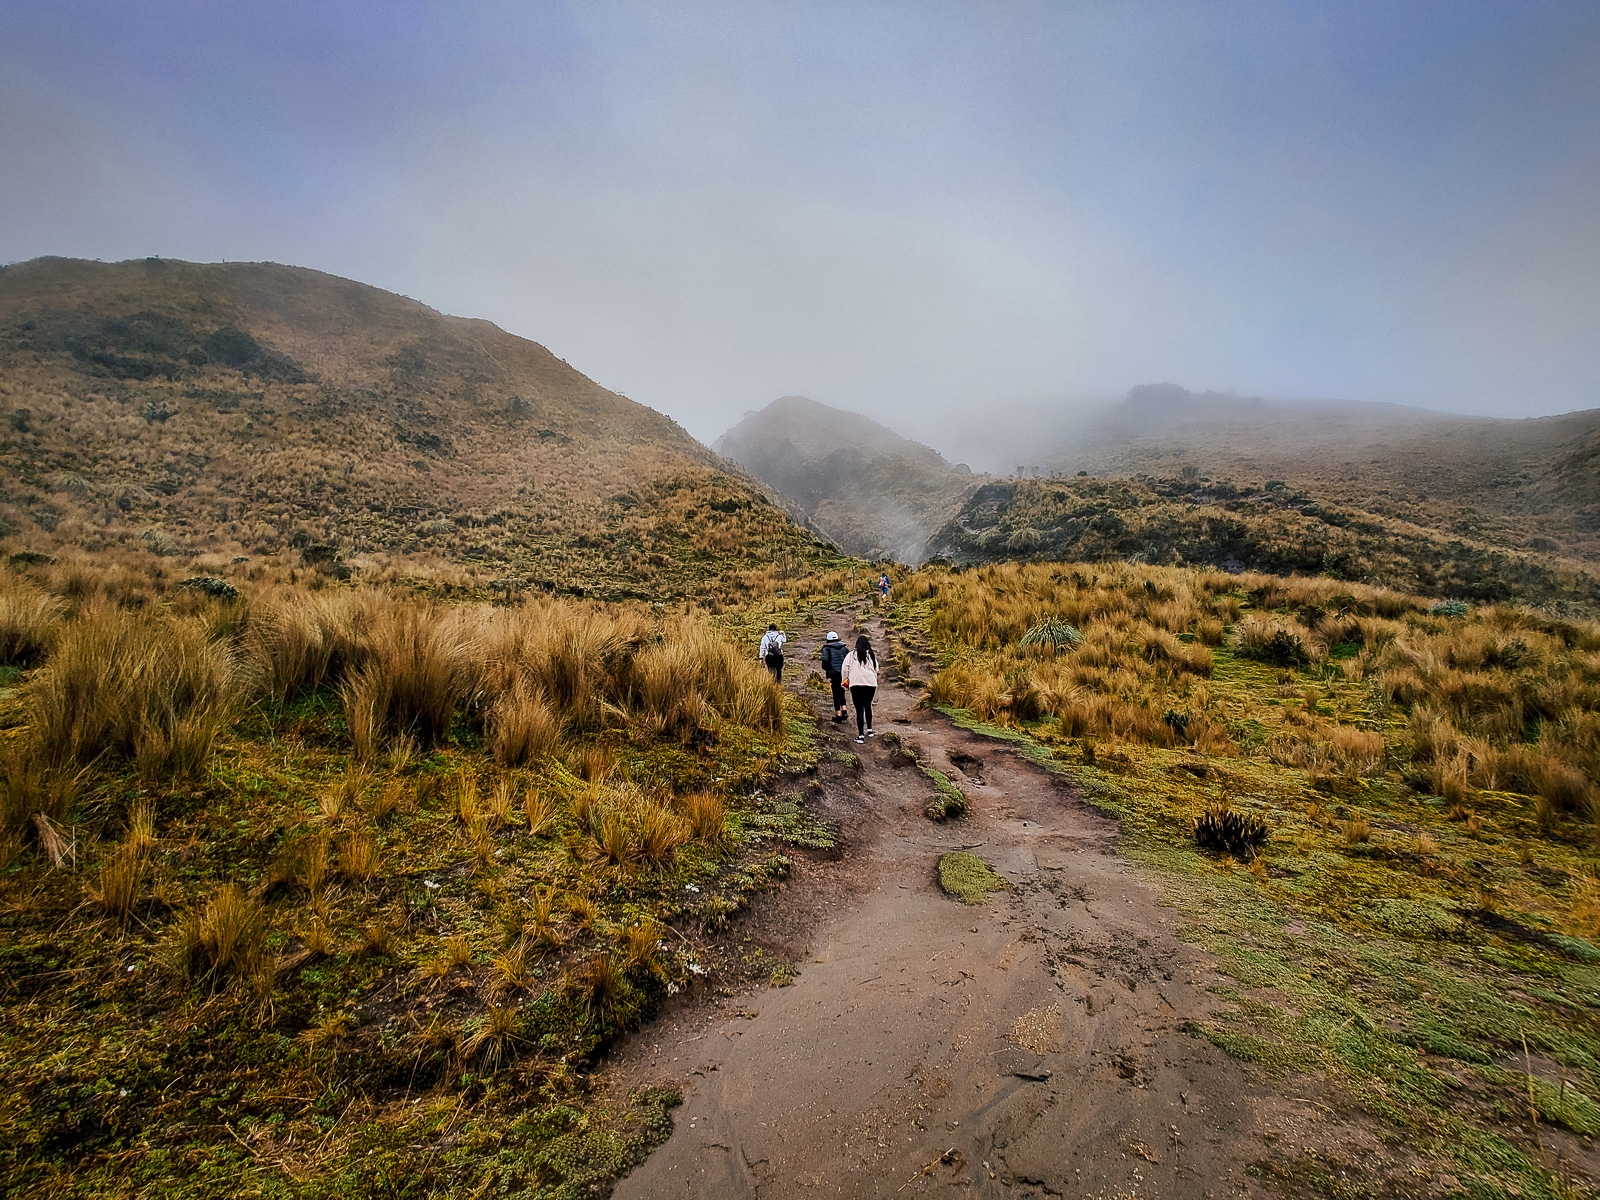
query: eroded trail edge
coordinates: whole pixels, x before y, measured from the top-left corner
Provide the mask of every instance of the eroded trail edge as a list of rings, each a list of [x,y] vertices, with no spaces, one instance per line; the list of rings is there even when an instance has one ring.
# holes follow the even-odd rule
[[[829,724],[826,698],[803,688],[824,629],[852,638],[858,621],[884,649],[882,621],[852,608],[792,641],[791,680],[820,710],[826,752],[807,802],[844,831],[841,857],[799,856],[789,887],[759,903],[736,936],[798,965],[794,983],[681,1002],[616,1049],[604,1070],[614,1088],[676,1082],[685,1094],[671,1138],[615,1189],[617,1197],[911,1196],[958,1188],[980,1196],[1201,1196],[1255,1193],[1263,1158],[1288,1166],[1306,1143],[1356,1145],[1370,1137],[1307,1099],[1276,1096],[1198,1032],[1223,982],[1202,952],[1173,935],[1177,916],[1115,851],[1115,827],[1058,778],[936,714],[919,710],[887,661],[876,714],[879,737],[857,746],[854,727]],[[982,856],[1012,885],[980,905],[965,905],[939,890],[937,859],[957,848]],[[960,820],[937,824],[924,815],[933,780],[882,735],[891,730],[966,792],[970,811]]]

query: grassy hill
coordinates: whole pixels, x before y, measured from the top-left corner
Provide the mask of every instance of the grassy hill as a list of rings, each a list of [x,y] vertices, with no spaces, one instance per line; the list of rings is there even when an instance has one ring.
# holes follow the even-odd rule
[[[909,440],[867,418],[799,397],[784,397],[748,416],[716,442],[717,451],[737,462],[796,504],[811,522],[846,551],[874,559],[921,560],[928,536],[945,521],[963,495],[978,482],[967,469],[952,465],[931,448]]]
[[[310,270],[267,264],[192,264],[155,259],[114,264],[43,258],[0,269],[0,533],[14,553],[145,548],[163,556],[267,557],[285,563],[382,567],[397,555],[411,566],[450,562],[519,584],[582,594],[671,596],[706,589],[707,580],[743,570],[818,559],[824,549],[790,521],[761,486],[701,447],[670,419],[599,386],[544,348],[483,321],[444,316],[408,299]]]
[[[1542,418],[1514,420],[1461,416],[1380,404],[1275,401],[1187,391],[1169,384],[1134,388],[1123,403],[1072,435],[1072,446],[1047,460],[1056,473],[1125,478],[1140,474],[1175,476],[1187,465],[1212,478],[1264,482],[1279,480],[1327,501],[1506,550],[1548,552],[1589,560],[1600,559],[1600,409]]]
[[[1140,561],[1327,576],[1400,588],[1413,592],[1488,602],[1511,601],[1589,609],[1600,605],[1600,580],[1586,563],[1546,554],[1508,551],[1492,541],[1454,536],[1385,514],[1326,500],[1276,481],[1263,486],[1204,480],[1191,470],[1189,477],[1112,480],[1074,477],[991,482],[978,489],[929,543],[930,554],[966,565],[1004,561]]]
[[[600,387],[538,345],[356,283],[281,266],[43,260],[0,270],[0,1010],[0,1194],[68,1196],[590,1195],[668,1134],[675,1093],[659,1088],[607,1099],[591,1088],[590,1058],[671,995],[788,969],[722,936],[748,898],[784,878],[791,846],[829,846],[832,835],[771,786],[812,759],[809,716],[754,660],[756,628],[803,621],[805,600],[842,589],[849,564],[786,516],[764,486],[696,443],[665,417]]]

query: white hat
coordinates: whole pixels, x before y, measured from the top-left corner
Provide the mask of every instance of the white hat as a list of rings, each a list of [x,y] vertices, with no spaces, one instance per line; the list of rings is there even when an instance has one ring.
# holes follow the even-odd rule
[[[831,631],[827,634],[826,641],[838,641],[839,639],[837,632]]]

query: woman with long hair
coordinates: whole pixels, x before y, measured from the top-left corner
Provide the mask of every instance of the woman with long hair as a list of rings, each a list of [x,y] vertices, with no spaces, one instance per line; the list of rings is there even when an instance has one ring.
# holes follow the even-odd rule
[[[842,667],[842,682],[848,690],[855,709],[858,731],[857,743],[863,743],[867,737],[876,736],[872,724],[872,703],[877,684],[877,659],[867,636],[863,634],[857,638],[854,652],[845,657]]]

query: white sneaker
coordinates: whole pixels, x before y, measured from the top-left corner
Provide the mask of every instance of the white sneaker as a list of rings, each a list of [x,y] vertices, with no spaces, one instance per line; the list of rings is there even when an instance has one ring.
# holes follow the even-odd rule
[[[863,744],[865,740],[864,736],[858,736],[856,740],[857,744]]]
[[[875,731],[869,728],[866,733],[866,737],[875,737]]]

